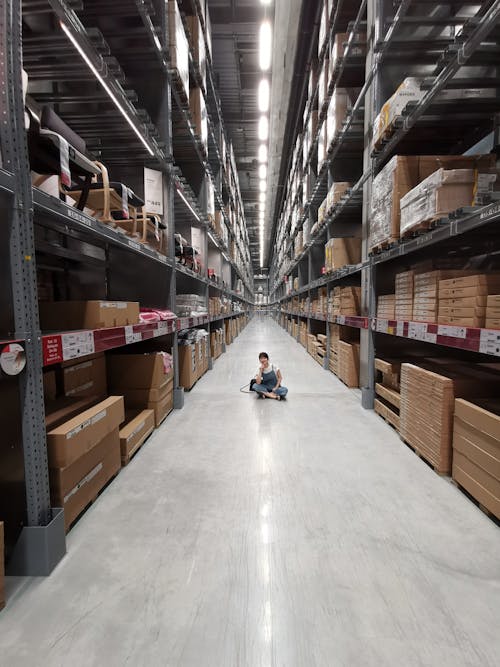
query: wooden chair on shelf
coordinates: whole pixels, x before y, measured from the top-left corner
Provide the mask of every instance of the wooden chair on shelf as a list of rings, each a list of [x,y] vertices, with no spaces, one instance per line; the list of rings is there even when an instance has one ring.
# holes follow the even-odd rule
[[[144,244],[149,244],[151,235],[154,239],[153,243],[157,246],[158,251],[165,254],[166,246],[165,230],[167,229],[167,225],[158,214],[148,213],[146,207],[143,206],[137,219],[137,225],[140,236],[139,241]]]

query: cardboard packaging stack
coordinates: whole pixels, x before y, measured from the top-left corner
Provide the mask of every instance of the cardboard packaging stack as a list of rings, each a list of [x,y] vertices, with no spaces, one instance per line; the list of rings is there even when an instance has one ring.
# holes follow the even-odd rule
[[[176,71],[181,85],[181,90],[186,103],[189,99],[189,48],[187,39],[178,5],[176,0],[168,0],[168,13],[169,41],[171,64]]]
[[[487,298],[486,319],[485,324],[486,328],[495,329],[500,329],[500,294],[489,294]]]
[[[208,154],[208,119],[205,101],[201,88],[191,88],[189,95],[190,114],[194,125],[195,133],[201,141],[205,154]]]
[[[342,198],[347,191],[352,185],[348,182],[336,182],[332,184],[332,185],[327,195],[326,202],[326,207],[325,216],[331,216],[335,208],[338,203]]]
[[[123,395],[129,419],[139,417],[138,413],[147,410],[154,410],[155,427],[159,426],[173,408],[173,375],[171,355],[160,352],[152,352],[141,354],[119,354],[108,355],[108,372],[109,384],[113,391]],[[130,453],[124,452],[124,457]]]
[[[403,237],[433,221],[443,218],[460,208],[472,206],[474,198],[474,189],[476,181],[475,171],[471,169],[446,170],[441,168],[427,178],[403,197],[400,202],[401,214],[400,235]]]
[[[47,447],[48,451],[51,500],[54,507],[63,507],[65,516],[66,531],[88,504],[94,500],[105,485],[121,469],[119,426],[124,420],[124,402],[122,396],[112,396],[86,410],[47,433]]]
[[[361,239],[353,238],[335,238],[329,240],[325,246],[325,268],[327,273],[338,270],[347,265],[355,265],[361,262]]]
[[[359,343],[350,343],[342,341],[339,341],[338,346],[338,377],[350,388],[355,388],[359,387],[359,373],[360,361],[359,352],[360,348]]]
[[[496,179],[495,155],[480,155],[476,156],[394,156],[374,179],[370,209],[370,228],[369,245],[370,251],[381,248],[388,244],[398,241],[401,235],[401,203],[403,198],[426,179],[441,169],[450,170],[473,170],[475,175],[474,186],[474,200],[479,199],[490,190]],[[427,205],[425,193],[420,199],[421,206]],[[468,205],[472,203],[472,198]]]
[[[413,317],[414,282],[414,271],[406,271],[396,275],[395,282],[395,320],[411,321]]]
[[[332,76],[345,54],[346,46],[350,36],[348,33],[337,33],[332,40],[330,51],[330,65],[331,74]],[[358,33],[353,36],[349,51],[349,59],[365,57],[366,51],[366,33]]]
[[[232,344],[233,340],[231,324],[229,320],[224,321],[225,337],[225,341],[226,345],[228,345]]]
[[[106,364],[106,359],[104,353],[100,353],[83,358],[62,363],[58,371],[54,371],[54,375],[60,379],[59,385],[62,387],[62,395],[67,398],[78,398],[91,397],[104,398],[107,393]]]
[[[451,325],[483,328],[486,322],[488,298],[488,293],[500,290],[500,274],[477,274],[462,276],[441,280],[439,284],[439,312],[438,323]]]
[[[298,257],[302,252],[304,248],[303,239],[303,233],[302,231],[298,231],[295,239],[294,246],[294,251],[295,257]]]
[[[376,398],[374,404],[374,410],[395,427],[398,432],[400,431],[400,372],[401,362],[385,359],[375,358],[375,368],[380,376],[375,386]]]
[[[435,468],[437,472],[447,474],[451,473],[453,422],[455,398],[469,399],[476,396],[497,395],[499,376],[494,370],[440,359],[421,362],[421,366],[405,363],[401,367],[401,437]]]
[[[299,341],[303,346],[303,347],[307,348],[307,334],[308,336],[307,328],[307,324],[306,322],[301,320],[299,323],[298,328]]]
[[[39,302],[41,328],[45,331],[67,331],[85,329],[109,328],[130,325],[139,323],[139,316],[140,310],[138,302],[125,302],[96,300],[98,301],[73,301]]]
[[[0,610],[5,607],[5,580],[4,565],[5,557],[4,550],[5,552],[4,543],[4,526],[3,522],[0,522]]]
[[[217,359],[222,353],[224,341],[224,331],[222,327],[211,331],[210,338],[210,343],[211,355],[212,359]]]
[[[321,334],[317,335],[311,334],[307,334],[307,350],[312,357],[321,365],[323,366],[324,360],[326,356],[326,336]]]
[[[395,119],[400,116],[409,102],[415,102],[421,100],[425,92],[420,88],[421,80],[413,77],[406,77],[392,96],[386,101],[374,122],[373,127],[373,146],[377,147],[390,130]]]
[[[498,401],[481,402],[482,406],[476,405],[461,399],[456,399],[455,406],[453,437],[453,455],[452,476],[455,481],[467,491],[485,508],[498,519],[500,519],[500,406]]]
[[[356,316],[360,314],[361,298],[361,287],[340,287],[336,286],[331,294],[330,301],[330,310],[329,317],[334,317],[342,315],[347,316]]]
[[[378,297],[377,310],[377,318],[381,319],[390,320],[395,320],[395,301],[396,297],[395,294],[390,294],[388,295],[382,295]]]
[[[343,88],[335,88],[329,103],[327,115],[327,126],[326,130],[327,138],[327,151],[337,138],[342,129],[344,123],[352,107],[350,96],[348,91]]]
[[[414,294],[413,317],[413,321],[437,322],[439,310],[439,287],[440,281],[454,277],[461,272],[457,271],[446,271],[436,270],[414,275]]]
[[[187,16],[187,23],[190,36],[190,40],[194,58],[194,62],[199,68],[204,88],[206,89],[206,52],[203,32],[200,20],[199,20],[198,16]]]

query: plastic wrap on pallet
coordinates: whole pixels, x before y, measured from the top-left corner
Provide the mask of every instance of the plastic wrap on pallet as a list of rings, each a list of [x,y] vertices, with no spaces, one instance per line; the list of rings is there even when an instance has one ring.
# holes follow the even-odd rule
[[[392,211],[393,207],[394,187],[394,177],[398,164],[399,157],[395,156],[374,179],[372,189],[370,220],[370,248],[373,248],[395,236]],[[399,228],[397,231],[399,236]]]
[[[466,169],[446,170],[441,168],[431,175],[401,199],[401,235],[402,235],[423,223],[442,217],[459,208],[472,205],[474,194],[474,186],[476,179],[474,170]]]
[[[331,98],[328,109],[327,120],[327,148],[331,145],[341,131],[349,111],[352,107],[350,100],[350,97],[347,90],[343,88],[336,88]]]
[[[347,182],[337,182],[333,183],[328,193],[326,202],[326,215],[330,215],[332,213],[335,206],[340,200],[346,192],[351,186],[351,184]]]
[[[423,80],[413,77],[407,77],[400,85],[396,91],[386,102],[383,106],[380,113],[375,120],[373,127],[373,143],[376,144],[382,139],[384,134],[398,116],[401,116],[408,103],[420,101],[424,97],[424,92],[420,87]]]
[[[172,67],[177,70],[183,89],[186,99],[189,100],[189,47],[177,0],[169,0],[168,6],[169,16],[169,31],[170,55]]]

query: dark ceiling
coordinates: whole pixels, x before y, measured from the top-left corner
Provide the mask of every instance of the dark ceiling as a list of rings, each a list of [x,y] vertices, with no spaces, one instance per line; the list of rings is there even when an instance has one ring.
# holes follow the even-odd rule
[[[223,115],[230,140],[233,144],[239,173],[241,192],[244,205],[250,241],[254,271],[259,268],[259,250],[257,206],[259,185],[257,156],[258,148],[257,126],[259,117],[257,102],[257,90],[262,74],[259,68],[258,55],[258,37],[259,27],[266,14],[272,21],[273,15],[272,5],[266,8],[257,0],[208,0],[212,28],[213,50],[213,63],[216,75],[216,82],[221,98]]]

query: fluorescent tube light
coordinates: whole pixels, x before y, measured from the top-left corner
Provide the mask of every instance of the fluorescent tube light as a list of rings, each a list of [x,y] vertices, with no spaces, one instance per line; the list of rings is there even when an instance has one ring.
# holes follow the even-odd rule
[[[259,167],[259,178],[262,179],[266,179],[267,177],[267,167],[265,164],[261,164]]]
[[[269,124],[267,116],[263,116],[259,119],[258,130],[258,137],[260,141],[267,141],[269,136]]]
[[[266,193],[264,192],[260,192],[259,196],[259,200],[261,203],[265,203],[266,199]]]
[[[259,84],[258,91],[258,107],[260,112],[265,113],[269,112],[270,98],[270,87],[268,79],[262,79]]]
[[[187,207],[198,221],[201,222],[201,219],[192,207],[180,189],[176,186],[176,191]]]
[[[153,156],[154,152],[150,147],[147,142],[133,122],[114,94],[81,47],[65,24],[60,21],[61,28],[72,43],[80,55],[113,102],[140,140],[148,151],[151,156]]]
[[[262,179],[259,183],[259,189],[261,193],[265,193],[267,190],[267,181],[263,180]]]
[[[215,245],[218,245],[216,240],[213,235],[212,235],[210,231],[207,231],[207,233],[209,237]]]
[[[269,70],[271,65],[272,49],[272,32],[271,23],[266,20],[261,25],[259,33],[259,60],[260,68],[263,72]]]
[[[266,163],[268,158],[268,152],[267,145],[263,144],[259,145],[258,158],[259,163]]]

